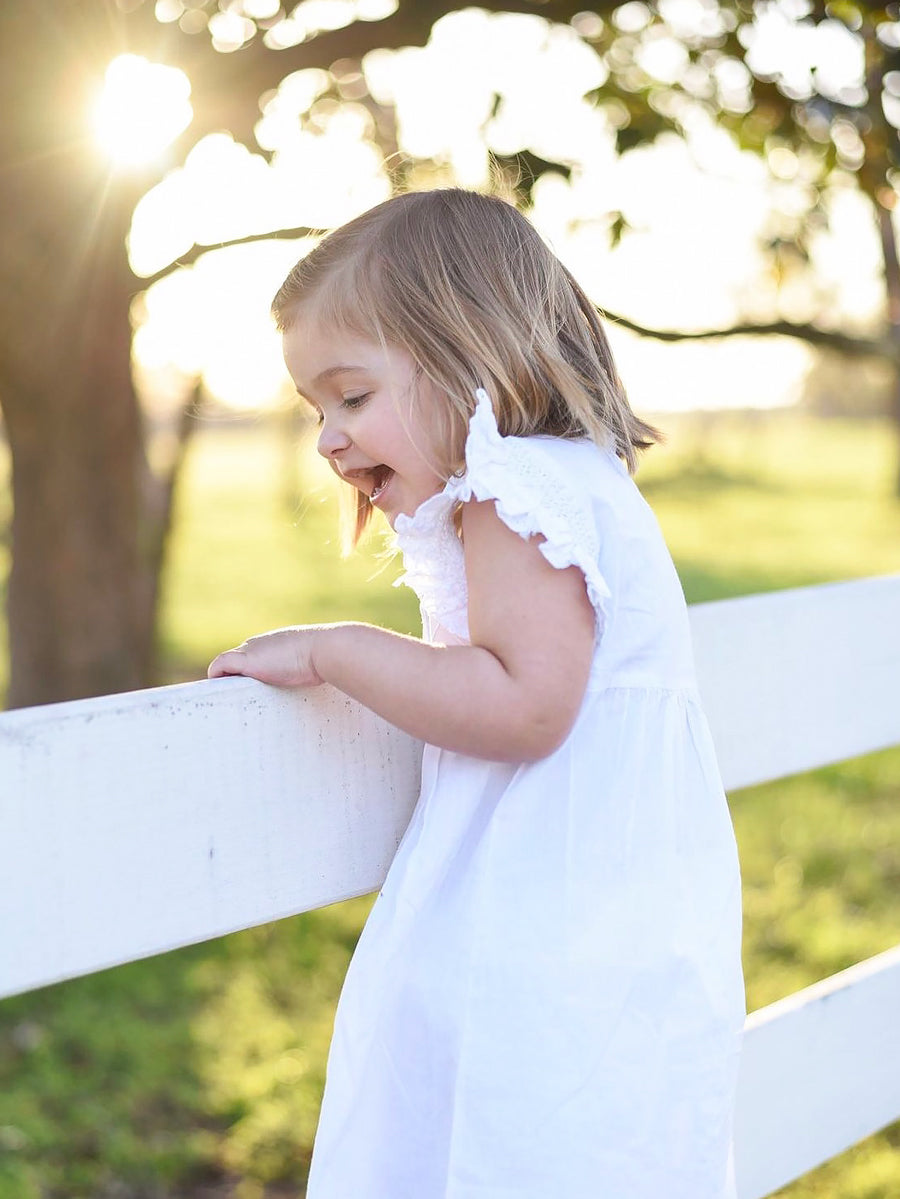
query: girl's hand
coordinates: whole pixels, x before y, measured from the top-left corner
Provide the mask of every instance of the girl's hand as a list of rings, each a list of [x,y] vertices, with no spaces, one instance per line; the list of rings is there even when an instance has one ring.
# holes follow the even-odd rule
[[[276,686],[310,687],[320,685],[323,681],[316,669],[313,658],[313,651],[318,639],[324,635],[325,629],[315,626],[294,626],[274,630],[248,639],[239,646],[218,655],[208,667],[207,675],[209,679],[231,675],[248,676]]]

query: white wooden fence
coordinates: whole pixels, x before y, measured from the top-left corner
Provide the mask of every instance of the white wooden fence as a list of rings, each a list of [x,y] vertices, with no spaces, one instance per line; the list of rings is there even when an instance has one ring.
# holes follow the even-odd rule
[[[296,694],[244,679],[225,678],[0,714],[0,996],[9,995],[373,891],[380,886],[416,799],[420,746],[331,688]],[[727,790],[777,778],[900,743],[900,574],[697,605],[690,609],[698,677]],[[740,1199],[762,1197],[900,1116],[900,945],[748,1016],[737,1108],[736,1163]]]

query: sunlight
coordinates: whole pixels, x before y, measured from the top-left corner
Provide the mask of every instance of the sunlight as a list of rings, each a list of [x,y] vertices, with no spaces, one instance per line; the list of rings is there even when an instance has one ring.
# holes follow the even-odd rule
[[[127,167],[150,164],[188,125],[194,115],[189,101],[190,83],[186,75],[178,69],[150,62],[141,56],[126,54],[116,58],[108,67],[103,88],[94,105],[93,124],[96,139],[116,165]]]

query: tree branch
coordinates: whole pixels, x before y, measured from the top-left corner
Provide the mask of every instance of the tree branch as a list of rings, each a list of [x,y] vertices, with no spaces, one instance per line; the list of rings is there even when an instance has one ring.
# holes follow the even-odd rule
[[[723,329],[688,331],[655,329],[642,325],[619,313],[601,308],[602,317],[610,324],[625,328],[642,336],[666,342],[705,340],[738,336],[788,336],[818,347],[831,349],[851,357],[878,357],[900,363],[900,351],[887,335],[877,338],[861,338],[835,330],[824,329],[811,323],[796,323],[783,320],[765,323],[742,323]],[[142,278],[142,287],[148,287],[183,267],[191,266],[206,254],[230,247],[277,239],[294,240],[321,236],[326,230],[302,227],[252,234],[212,245],[196,244],[177,259],[152,275]]]
[[[304,227],[282,229],[268,232],[251,234],[214,244],[196,243],[183,254],[156,272],[148,276],[136,276],[141,279],[142,287],[147,288],[179,269],[191,266],[205,255],[219,250],[258,242],[276,240],[297,240],[308,237],[321,237],[327,230]]]
[[[737,336],[757,336],[776,335],[792,337],[816,346],[835,350],[851,357],[871,356],[890,359],[900,364],[900,352],[886,335],[880,338],[861,338],[835,330],[829,330],[810,323],[796,323],[783,320],[765,323],[741,323],[724,329],[696,331],[684,331],[652,329],[637,323],[620,314],[605,310],[601,310],[608,322],[647,337],[668,342],[722,338]]]

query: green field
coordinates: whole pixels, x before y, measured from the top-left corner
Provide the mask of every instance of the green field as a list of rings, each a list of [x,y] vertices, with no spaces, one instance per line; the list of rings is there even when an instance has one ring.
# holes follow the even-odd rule
[[[372,899],[363,898],[0,1003],[0,1199],[280,1199],[301,1194],[316,1120],[333,1011],[344,971]],[[891,496],[897,448],[887,422],[818,421],[801,413],[752,412],[701,420],[661,417],[671,442],[648,453],[637,480],[663,527],[690,602],[900,571],[900,501]],[[270,425],[207,427],[195,437],[178,495],[177,520],[165,584],[162,629],[165,682],[203,677],[209,658],[252,633],[291,622],[361,618],[416,632],[418,611],[412,593],[391,586],[399,565],[378,555],[382,542],[372,537],[364,554],[342,563],[334,529],[334,498],[325,473],[308,450],[297,451]],[[787,780],[729,794],[742,862],[745,911],[744,960],[750,1011],[900,941],[900,746]],[[778,1193],[795,1199],[894,1199],[900,1192],[900,1123]],[[0,488],[0,520],[7,501]]]

